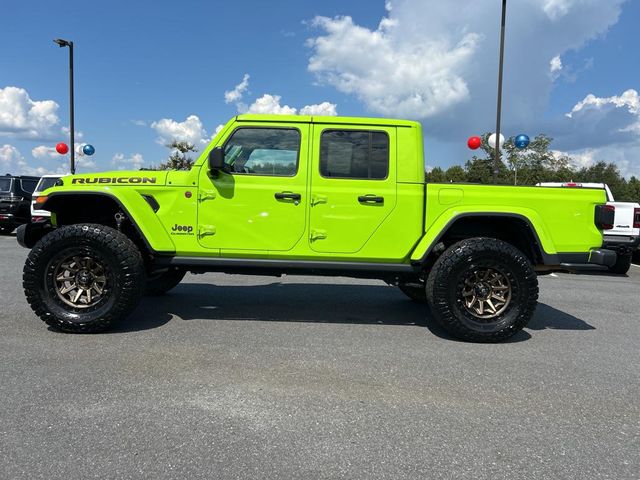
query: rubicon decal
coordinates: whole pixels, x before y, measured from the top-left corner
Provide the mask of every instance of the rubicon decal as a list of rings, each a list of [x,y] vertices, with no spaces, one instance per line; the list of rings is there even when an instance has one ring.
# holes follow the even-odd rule
[[[72,184],[137,184],[156,183],[158,178],[150,177],[102,177],[84,178],[72,178]]]

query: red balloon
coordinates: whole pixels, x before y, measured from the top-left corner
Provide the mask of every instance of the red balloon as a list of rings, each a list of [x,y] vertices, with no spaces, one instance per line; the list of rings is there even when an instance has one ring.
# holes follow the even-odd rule
[[[481,146],[482,142],[481,138],[477,136],[473,136],[468,139],[468,140],[467,144],[470,149],[475,150],[479,148]]]
[[[57,144],[55,148],[58,153],[62,155],[68,153],[69,149],[66,143],[61,142]]]

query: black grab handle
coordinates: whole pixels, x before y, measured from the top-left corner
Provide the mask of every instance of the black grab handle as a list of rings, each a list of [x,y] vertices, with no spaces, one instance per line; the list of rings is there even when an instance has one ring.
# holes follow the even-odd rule
[[[300,200],[301,198],[301,194],[288,192],[278,192],[274,194],[275,198],[279,200],[284,199],[296,200]]]
[[[384,197],[378,196],[369,195],[365,195],[363,196],[359,196],[357,200],[361,203],[373,203],[380,204],[384,203]]]

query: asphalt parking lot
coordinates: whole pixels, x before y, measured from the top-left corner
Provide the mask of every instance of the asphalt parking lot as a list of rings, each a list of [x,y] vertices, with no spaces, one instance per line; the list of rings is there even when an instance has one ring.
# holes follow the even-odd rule
[[[375,281],[301,277],[272,278],[190,274],[170,295],[144,300],[129,321],[111,334],[69,335],[52,332],[30,310],[21,291],[21,270],[27,251],[17,246],[14,237],[0,237],[0,389],[0,477],[8,479],[167,478],[301,478],[610,479],[640,479],[640,267],[633,266],[628,276],[583,276],[563,274],[541,277],[540,304],[530,327],[508,343],[493,345],[467,344],[450,339],[425,315],[424,308],[409,301],[398,290]]]

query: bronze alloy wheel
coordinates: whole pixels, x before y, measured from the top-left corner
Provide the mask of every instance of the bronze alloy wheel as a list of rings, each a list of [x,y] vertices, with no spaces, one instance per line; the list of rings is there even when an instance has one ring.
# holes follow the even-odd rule
[[[84,309],[95,306],[103,300],[108,281],[105,268],[101,261],[85,254],[76,254],[62,259],[55,268],[54,275],[54,284],[56,295],[66,304],[75,308]]]
[[[484,321],[492,321],[506,310],[511,300],[512,291],[510,282],[506,275],[497,269],[485,267],[470,270],[463,280],[462,297],[464,307],[466,311],[475,317]]]

